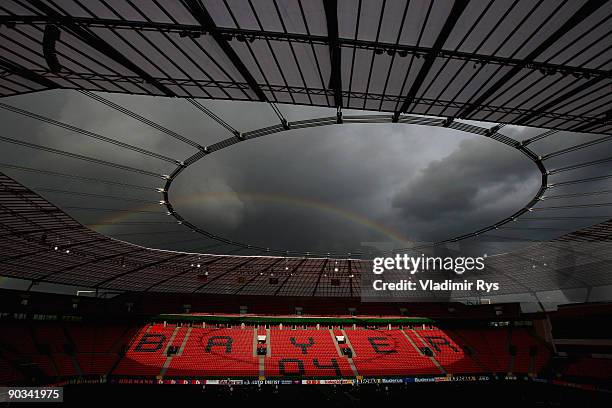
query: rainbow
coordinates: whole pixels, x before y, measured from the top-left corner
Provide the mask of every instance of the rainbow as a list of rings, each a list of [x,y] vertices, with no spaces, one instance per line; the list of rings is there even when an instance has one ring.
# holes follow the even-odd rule
[[[289,205],[292,206],[312,209],[336,216],[367,228],[380,234],[388,238],[397,243],[409,243],[411,240],[400,232],[355,212],[335,206],[323,201],[304,198],[280,194],[249,192],[208,192],[206,193],[200,193],[182,197],[172,201],[173,205],[200,203],[207,201],[237,199],[242,198],[255,201]],[[131,213],[126,211],[100,221],[106,224],[111,224],[129,219],[131,217],[138,214],[138,212]],[[154,209],[159,207],[154,204],[150,204],[136,209],[135,211],[149,210]],[[101,232],[111,225],[93,225],[92,229]]]

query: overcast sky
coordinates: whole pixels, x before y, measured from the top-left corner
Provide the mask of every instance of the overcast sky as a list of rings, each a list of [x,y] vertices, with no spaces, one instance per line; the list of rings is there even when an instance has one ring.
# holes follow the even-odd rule
[[[495,141],[453,130],[398,124],[348,124],[289,131],[238,144],[207,157],[185,170],[175,182],[169,195],[177,211],[197,225],[219,235],[260,246],[305,251],[355,252],[368,250],[372,243],[387,243],[400,248],[409,242],[438,240],[473,231],[508,216],[524,206],[537,191],[541,177],[535,165],[518,152]],[[153,190],[162,185],[162,180],[0,142],[0,162],[150,187],[149,191],[80,182],[7,168],[0,169],[36,191],[80,221],[101,232],[131,242],[160,248],[208,252],[228,252],[230,247],[218,247],[174,222],[157,203],[161,195]],[[3,99],[3,102],[180,160],[196,152],[192,147],[73,91],[51,91]],[[73,152],[163,174],[172,171],[172,164],[15,114],[0,109],[3,136]],[[228,132],[183,100],[135,96],[103,95],[205,146],[231,136]],[[201,101],[237,129],[246,131],[279,123],[269,104]],[[596,223],[597,219],[575,221],[522,223],[521,228],[539,228],[531,230],[508,230],[496,234],[534,239],[550,238],[571,229]],[[612,156],[612,143],[605,143],[548,161],[549,168]],[[602,136],[570,134],[563,132],[530,146],[540,155]],[[336,115],[334,110],[296,106],[279,106],[289,121]],[[555,180],[581,178],[611,172],[605,164],[555,176]],[[610,189],[609,180],[555,190],[554,194]],[[543,130],[506,126],[501,133],[520,140],[538,134]],[[608,215],[608,207],[548,213],[547,215]],[[40,188],[114,196],[148,202],[128,201],[70,194]],[[554,205],[608,201],[601,197],[554,200]]]

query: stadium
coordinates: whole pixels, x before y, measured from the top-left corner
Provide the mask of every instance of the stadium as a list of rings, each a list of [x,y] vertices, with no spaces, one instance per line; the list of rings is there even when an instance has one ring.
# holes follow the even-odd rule
[[[608,406],[612,400],[612,142],[612,0],[5,0],[0,3],[0,323],[0,402],[8,404],[164,403],[363,406],[371,404],[468,404],[472,406]]]

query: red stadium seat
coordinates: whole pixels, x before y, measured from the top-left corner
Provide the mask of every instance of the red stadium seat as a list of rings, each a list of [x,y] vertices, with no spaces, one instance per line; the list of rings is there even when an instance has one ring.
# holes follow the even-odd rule
[[[269,344],[271,357],[265,360],[265,375],[271,377],[299,376],[314,377],[339,377],[346,376],[350,377],[354,375],[346,357],[339,354],[332,334],[329,329],[289,330],[271,329]]]
[[[147,376],[156,376],[160,374],[163,365],[168,357],[164,353],[167,342],[175,329],[175,326],[164,327],[160,325],[154,325],[149,327],[143,327],[121,361],[113,372],[113,374],[122,375]]]
[[[254,356],[254,329],[236,329],[192,328],[184,348],[177,355],[172,357],[166,375],[171,376],[244,377],[259,377],[258,359]]]
[[[430,358],[423,355],[410,343],[405,332],[398,330],[368,330],[359,329],[355,330],[346,330],[348,341],[352,347],[354,353],[353,360],[359,374],[366,376],[397,376],[421,374],[441,374],[440,370]]]
[[[414,331],[417,335],[432,352],[435,358],[447,373],[477,373],[483,371],[483,366],[477,363],[463,347],[458,339],[454,339],[447,332],[437,329],[432,329],[428,330],[424,330]]]

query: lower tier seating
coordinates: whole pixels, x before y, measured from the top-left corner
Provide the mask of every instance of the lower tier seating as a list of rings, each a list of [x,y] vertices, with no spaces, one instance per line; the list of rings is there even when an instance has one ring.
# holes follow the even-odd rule
[[[413,332],[421,339],[422,343],[430,349],[433,355],[446,372],[475,373],[485,371],[494,371],[477,362],[475,353],[483,353],[480,351],[462,346],[460,340],[450,334],[438,329],[431,330],[417,330]]]
[[[270,377],[278,377],[299,376],[324,377],[328,376],[339,377],[345,376],[350,377],[354,375],[347,358],[340,353],[332,333],[329,329],[315,330],[285,330],[271,329],[269,341],[270,347],[269,358],[265,359],[265,376]]]
[[[159,375],[167,357],[165,351],[168,342],[172,334],[176,330],[175,326],[152,325],[143,327],[138,333],[134,342],[120,361],[113,373],[120,375],[151,376],[155,376]]]
[[[218,377],[258,377],[259,373],[257,360],[254,354],[254,334],[253,329],[239,329],[191,328],[190,333],[186,333],[183,341],[184,347],[179,348],[176,355],[171,358],[167,372],[167,376],[195,376]]]
[[[376,375],[389,376],[424,374],[443,374],[440,369],[431,358],[423,354],[403,330],[364,330],[358,329],[345,331],[354,352],[353,360],[357,370],[361,375],[372,376]]]
[[[269,329],[246,327],[221,328],[196,326],[192,327],[157,324],[128,325],[60,323],[10,322],[0,332],[0,384],[8,384],[20,379],[37,378],[51,380],[85,376],[109,375],[139,377],[205,377],[209,378],[248,377],[317,377],[397,376],[492,373],[533,373],[541,371],[551,356],[548,347],[525,328],[455,329],[397,327],[376,329],[354,328],[287,328],[273,327]],[[577,366],[567,373],[578,372],[582,369]]]

